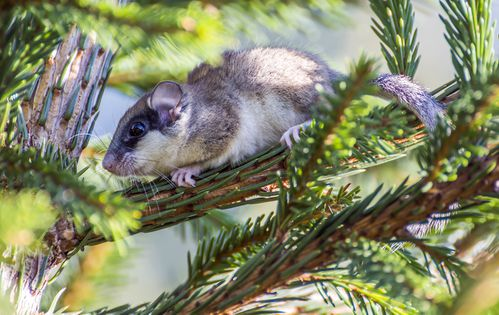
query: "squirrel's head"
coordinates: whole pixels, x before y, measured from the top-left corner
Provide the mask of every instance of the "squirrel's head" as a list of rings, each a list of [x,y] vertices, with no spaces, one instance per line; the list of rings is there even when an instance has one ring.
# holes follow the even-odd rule
[[[179,132],[179,122],[182,115],[181,111],[184,95],[182,88],[179,84],[169,81],[165,81],[157,84],[153,90],[142,97],[130,108],[126,112],[120,120],[102,164],[104,168],[114,174],[121,176],[132,176],[155,175],[168,169],[169,156],[175,156],[177,152],[172,152]]]

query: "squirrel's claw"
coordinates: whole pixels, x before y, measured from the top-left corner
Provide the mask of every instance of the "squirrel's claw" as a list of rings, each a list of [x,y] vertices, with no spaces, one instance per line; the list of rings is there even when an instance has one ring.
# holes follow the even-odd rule
[[[172,180],[177,186],[182,187],[195,187],[196,182],[192,177],[192,176],[196,176],[200,174],[201,168],[197,166],[189,166],[191,167],[186,167],[177,169],[171,172]]]
[[[307,121],[307,122],[297,125],[290,127],[286,132],[285,131],[280,140],[281,144],[285,144],[291,149],[293,142],[291,138],[292,136],[294,140],[297,143],[300,139],[300,131],[304,129],[310,125],[311,121]]]

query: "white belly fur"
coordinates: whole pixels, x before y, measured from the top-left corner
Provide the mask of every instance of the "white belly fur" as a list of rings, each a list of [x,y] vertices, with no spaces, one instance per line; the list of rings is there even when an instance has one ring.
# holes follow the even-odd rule
[[[208,163],[207,167],[216,167],[228,161],[234,164],[264,149],[277,144],[283,133],[291,127],[306,121],[307,117],[298,113],[293,109],[293,105],[284,103],[275,95],[267,95],[263,100],[255,98],[242,98],[239,105],[240,125],[237,135],[224,154],[216,159]]]

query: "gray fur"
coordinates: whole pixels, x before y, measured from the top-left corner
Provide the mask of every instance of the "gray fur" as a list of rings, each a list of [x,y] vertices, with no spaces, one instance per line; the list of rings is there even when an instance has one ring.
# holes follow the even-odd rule
[[[374,82],[381,90],[383,94],[381,95],[390,98],[394,98],[409,108],[412,112],[416,114],[429,130],[434,130],[438,121],[438,117],[442,117],[445,112],[443,106],[420,86],[411,81],[409,77],[403,75],[381,74]]]
[[[247,50],[224,52],[220,66],[212,66],[204,63],[195,68],[189,75],[186,84],[181,85],[183,93],[180,103],[180,113],[178,118],[170,124],[158,126],[159,133],[139,139],[128,152],[128,165],[135,165],[120,171],[106,167],[115,173],[122,175],[129,175],[137,173],[144,175],[157,175],[157,172],[168,173],[177,168],[195,165],[203,169],[220,165],[228,161],[235,163],[244,158],[278,142],[281,135],[291,127],[309,120],[312,108],[319,96],[316,86],[320,85],[327,91],[332,92],[330,82],[342,79],[343,75],[331,69],[318,57],[310,53],[284,48],[255,48]],[[435,126],[437,116],[443,112],[442,106],[419,86],[406,77],[394,75],[383,75],[374,81],[387,96],[394,97],[407,106],[432,130]],[[136,117],[137,113],[144,110],[144,97],[122,117],[113,139],[108,154],[116,158],[115,165],[123,162],[114,148],[122,147],[130,124]],[[141,162],[146,157],[149,162]]]

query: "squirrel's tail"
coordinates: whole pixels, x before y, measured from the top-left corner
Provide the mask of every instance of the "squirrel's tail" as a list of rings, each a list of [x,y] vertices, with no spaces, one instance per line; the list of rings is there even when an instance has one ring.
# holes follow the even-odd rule
[[[445,113],[445,107],[435,99],[419,85],[413,82],[409,77],[403,75],[383,74],[372,82],[380,88],[380,96],[386,98],[395,99],[409,108],[410,110],[416,114],[429,130],[434,130],[437,124],[439,117],[443,117]]]

